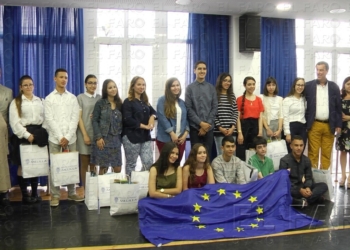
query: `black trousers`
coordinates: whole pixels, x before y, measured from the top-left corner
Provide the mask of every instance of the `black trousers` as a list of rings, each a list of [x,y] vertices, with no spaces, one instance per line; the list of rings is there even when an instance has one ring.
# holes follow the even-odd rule
[[[253,143],[253,139],[258,135],[259,129],[259,122],[258,124],[259,119],[253,118],[249,118],[245,119],[241,119],[241,126],[242,134],[244,138],[244,140],[243,144],[240,144],[236,143],[236,156],[242,160],[243,161],[247,160],[246,159],[245,155],[245,151],[250,148],[255,148]]]
[[[314,183],[310,188],[312,192],[312,194],[308,199],[307,197],[307,202],[310,204],[314,203],[318,199],[325,193],[328,191],[328,187],[326,183],[321,182],[319,183]],[[296,188],[291,190],[291,194],[293,198],[301,199],[302,197],[302,195],[300,193],[299,188]]]
[[[211,156],[212,150],[214,137],[213,132],[213,130],[208,131],[204,136],[200,136],[198,135],[199,131],[196,128],[190,127],[190,135],[191,149],[196,143],[200,143],[204,145],[207,151],[207,155],[209,158],[211,162],[212,160]]]
[[[304,150],[305,148],[307,139],[306,126],[306,122],[305,124],[298,122],[292,122],[290,123],[290,127],[291,137],[298,135],[302,137],[304,142]],[[288,153],[292,153],[291,152],[290,144],[287,144]]]

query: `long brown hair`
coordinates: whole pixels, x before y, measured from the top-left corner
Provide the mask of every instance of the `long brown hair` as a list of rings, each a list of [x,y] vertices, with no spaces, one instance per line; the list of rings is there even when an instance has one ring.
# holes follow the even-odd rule
[[[102,99],[107,99],[108,97],[107,88],[109,83],[112,82],[115,84],[116,84],[112,79],[107,79],[103,82],[102,91]],[[117,93],[115,97],[114,95],[114,103],[116,104],[116,108],[120,111],[121,111],[122,105],[122,101],[119,95],[119,91],[117,85],[116,85],[117,89]]]
[[[246,90],[245,90],[242,97],[242,103],[240,112],[241,114],[242,119],[243,119],[244,113],[244,106],[245,100]],[[255,79],[253,77],[249,76],[248,76],[244,78],[243,85],[246,86],[248,81],[248,80],[252,80],[256,83]]]
[[[135,99],[135,93],[133,88],[135,85],[137,81],[137,80],[141,79],[145,81],[144,77],[136,76],[131,80],[128,92],[128,98],[131,102],[132,101]],[[148,99],[148,97],[145,90],[140,96],[140,100],[147,104],[148,105],[150,105]]]
[[[229,76],[231,80],[231,84],[228,89],[226,94],[228,99],[228,102],[233,105],[235,97],[234,95],[233,88],[232,78],[230,74],[228,73],[221,73],[218,77],[216,81],[216,89],[218,102],[220,102],[222,88],[222,84],[225,78]]]
[[[347,94],[346,90],[345,89],[345,85],[349,80],[350,82],[350,76],[349,76],[345,78],[343,82],[343,85],[341,91],[341,98],[344,99],[344,98]]]
[[[166,117],[169,118],[175,118],[176,112],[175,102],[178,100],[181,94],[181,84],[180,86],[180,90],[179,94],[175,95],[171,92],[171,88],[173,83],[176,81],[177,81],[180,83],[178,79],[174,77],[171,78],[170,78],[166,81],[165,90],[165,95],[164,112]]]
[[[22,94],[23,94],[22,90],[20,90],[18,95],[15,98],[15,102],[17,109],[19,117],[21,117],[22,112],[21,108],[22,100]],[[19,86],[21,87],[23,83],[24,80],[30,80],[34,83],[32,78],[28,75],[23,75],[19,80]]]
[[[298,77],[294,79],[293,83],[289,92],[287,95],[287,97],[290,96],[294,96],[295,92],[296,83],[300,80],[303,80],[305,85],[305,79],[300,77]],[[302,97],[305,90],[305,86],[304,85],[304,89],[302,93],[301,92]]]
[[[199,150],[200,147],[204,147],[205,151],[206,151],[207,155],[206,159],[204,163],[204,170],[207,170],[209,167],[209,156],[206,148],[203,144],[199,143],[196,143],[191,149],[189,156],[184,165],[184,166],[189,165],[190,180],[190,184],[193,183],[196,175],[197,159],[197,154]]]

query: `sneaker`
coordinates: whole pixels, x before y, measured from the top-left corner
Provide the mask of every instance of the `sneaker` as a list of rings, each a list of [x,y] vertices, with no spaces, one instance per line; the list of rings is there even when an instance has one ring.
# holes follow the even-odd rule
[[[73,195],[69,195],[67,199],[70,200],[72,200],[78,202],[84,201],[84,198],[79,196],[75,194]]]
[[[59,198],[57,197],[52,197],[51,201],[50,202],[50,206],[55,207],[59,205]]]
[[[308,206],[308,203],[306,199],[304,198],[302,198],[302,204],[301,208],[303,208]]]

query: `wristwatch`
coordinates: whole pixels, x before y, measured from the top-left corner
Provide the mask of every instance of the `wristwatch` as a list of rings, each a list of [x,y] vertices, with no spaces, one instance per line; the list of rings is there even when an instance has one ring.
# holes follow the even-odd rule
[[[164,189],[162,187],[160,190],[161,193],[164,193]]]

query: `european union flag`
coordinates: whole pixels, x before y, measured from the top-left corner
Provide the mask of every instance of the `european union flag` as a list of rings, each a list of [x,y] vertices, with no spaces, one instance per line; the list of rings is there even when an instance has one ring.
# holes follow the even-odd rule
[[[227,184],[209,184],[202,188],[186,190],[176,197],[167,199],[161,199],[145,198],[139,201],[139,224],[142,234],[152,243],[158,246],[176,240],[204,240],[222,238],[247,237],[264,235],[276,233],[287,230],[308,226],[322,225],[322,223],[296,211],[291,206],[292,199],[290,193],[289,171],[285,170],[281,170],[260,180],[245,185]]]

